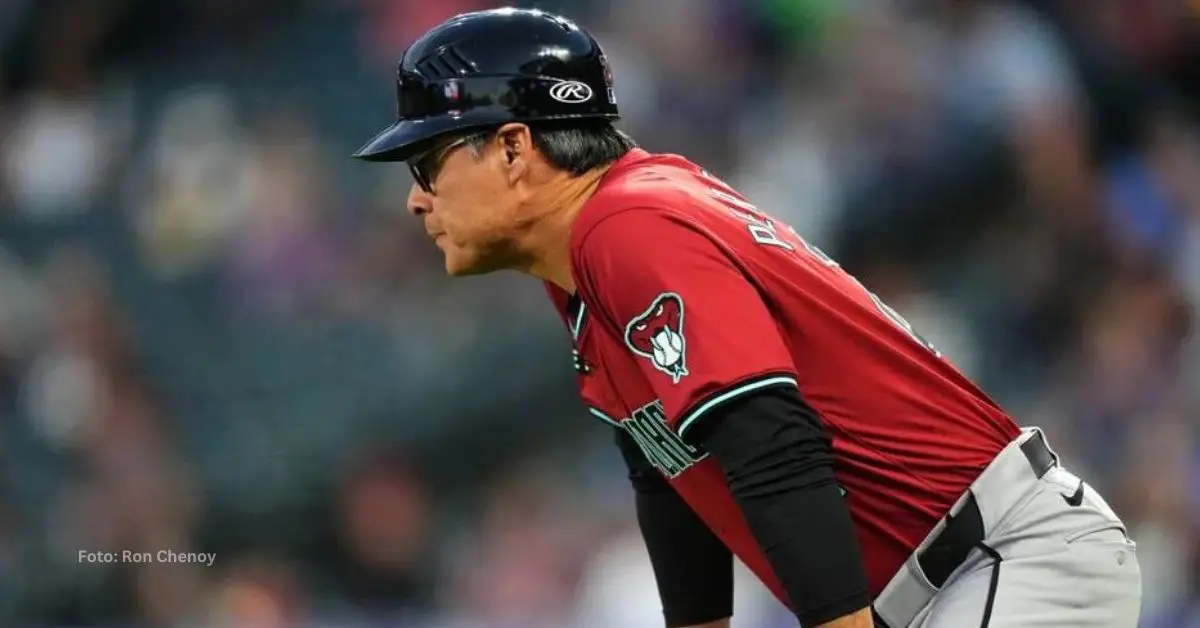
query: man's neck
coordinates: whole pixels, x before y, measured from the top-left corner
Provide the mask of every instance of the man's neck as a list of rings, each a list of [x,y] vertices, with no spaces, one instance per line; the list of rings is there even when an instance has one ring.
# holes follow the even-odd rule
[[[556,285],[569,293],[574,293],[576,288],[572,271],[571,256],[571,230],[577,216],[598,186],[608,167],[596,169],[578,177],[563,176],[563,180],[552,183],[543,187],[544,192],[530,199],[529,205],[546,209],[538,214],[536,222],[530,226],[521,246],[527,262],[520,270],[528,274]]]

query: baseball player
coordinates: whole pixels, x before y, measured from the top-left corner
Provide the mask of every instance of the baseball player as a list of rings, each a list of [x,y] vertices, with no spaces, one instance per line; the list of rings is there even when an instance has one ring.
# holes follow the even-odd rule
[[[355,154],[368,161],[406,161],[415,181],[406,204],[444,254],[447,272],[455,276],[514,269],[541,279],[570,333],[581,394],[591,415],[613,429],[630,470],[637,512],[669,627],[728,628],[732,610],[732,556],[738,556],[807,628],[908,627],[939,628],[1133,628],[1137,623],[1141,590],[1136,550],[1119,518],[1093,489],[1062,467],[1040,430],[1022,428],[917,334],[907,322],[828,257],[704,169],[678,156],[647,153],[611,125],[619,114],[604,53],[592,36],[565,18],[534,10],[503,9],[459,15],[430,30],[405,52],[398,68],[398,120]]]

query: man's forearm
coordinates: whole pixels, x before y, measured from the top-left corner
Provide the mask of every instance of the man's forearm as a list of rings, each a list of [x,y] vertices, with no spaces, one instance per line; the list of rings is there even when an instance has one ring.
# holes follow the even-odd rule
[[[662,493],[637,493],[636,507],[639,524],[649,555],[663,607],[665,619],[669,627],[697,625],[707,627],[716,618],[728,618],[733,612],[733,555],[699,519],[672,489]]]
[[[835,628],[871,626],[868,585],[853,522],[834,473],[830,439],[816,413],[804,403],[795,389],[782,388],[766,390],[721,407],[699,434],[703,447],[717,459],[750,529],[787,594],[794,610],[804,626],[824,626]]]
[[[691,509],[683,499],[646,460],[628,434],[618,430],[617,443],[629,468],[631,481],[636,493],[636,509],[639,526],[647,547],[663,606],[665,621],[670,628],[728,628],[728,619],[733,609],[733,557],[730,551]]]

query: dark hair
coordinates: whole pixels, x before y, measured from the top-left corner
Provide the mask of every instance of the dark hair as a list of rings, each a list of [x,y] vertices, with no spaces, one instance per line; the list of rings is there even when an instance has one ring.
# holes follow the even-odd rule
[[[607,165],[617,160],[637,146],[635,141],[628,135],[618,130],[609,121],[593,121],[562,120],[529,123],[533,143],[539,152],[555,167],[578,176],[599,167]],[[467,140],[467,144],[474,154],[479,154],[496,131],[492,130],[474,135]]]

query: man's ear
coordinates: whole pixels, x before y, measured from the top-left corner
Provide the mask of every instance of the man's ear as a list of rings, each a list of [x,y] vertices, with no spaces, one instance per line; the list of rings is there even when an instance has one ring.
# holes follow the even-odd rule
[[[532,139],[529,128],[525,124],[514,123],[505,125],[498,130],[497,135],[510,186],[514,184],[527,172],[529,165],[529,158],[532,152]]]

